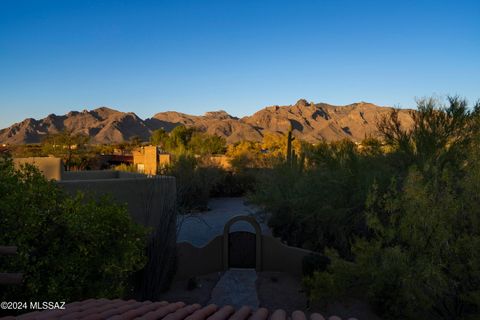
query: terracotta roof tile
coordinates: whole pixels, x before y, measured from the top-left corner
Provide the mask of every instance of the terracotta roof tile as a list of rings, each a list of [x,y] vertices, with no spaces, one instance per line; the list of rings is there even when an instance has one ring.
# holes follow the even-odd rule
[[[185,303],[181,302],[176,302],[178,303],[172,303],[153,311],[151,311],[144,315],[136,319],[147,320],[152,320],[161,319],[168,314],[169,314],[185,306]]]
[[[85,320],[98,320],[103,319],[101,315],[102,314],[109,311],[110,310],[118,308],[123,305],[125,304],[125,302],[120,300],[115,300],[111,302],[113,303],[103,305],[103,306],[96,309],[90,310],[88,311],[90,312],[84,312],[82,315],[82,319]]]
[[[317,313],[313,313],[312,315],[311,313],[310,320],[325,320],[325,319],[321,314]]]
[[[287,316],[285,311],[281,309],[279,309],[272,313],[271,320],[286,320],[287,318]]]
[[[184,307],[179,309],[173,313],[169,314],[162,319],[165,320],[182,320],[197,310],[201,308],[201,304],[195,304],[191,305],[188,305]]]
[[[252,313],[252,309],[251,308],[247,306],[243,306],[230,317],[229,320],[247,320]]]
[[[35,319],[33,318],[41,312],[38,311],[34,311],[36,312],[33,312],[26,314],[21,315],[15,318],[17,319],[24,320]],[[4,319],[3,317],[2,319]]]
[[[149,301],[147,302],[142,303],[144,304],[138,306],[137,308],[133,308],[123,313],[115,315],[108,319],[115,320],[128,320],[135,319],[151,311],[155,310],[159,308],[167,305],[168,303],[164,301],[163,302],[159,302],[153,303]]]
[[[211,304],[207,306],[194,312],[194,313],[189,316],[184,319],[186,320],[203,320],[205,319],[214,313],[218,310],[218,306],[214,304]]]
[[[249,320],[266,320],[268,317],[269,313],[268,309],[264,308],[259,308],[250,318]]]
[[[301,311],[297,311],[299,310],[292,312],[292,320],[306,320],[306,318],[305,314]]]
[[[229,318],[231,314],[233,314],[235,310],[232,306],[228,305],[223,307],[219,310],[219,311],[207,318],[207,320],[224,320]]]
[[[211,304],[204,307],[198,304],[187,305],[183,302],[169,303],[164,301],[160,302],[154,302],[148,301],[140,302],[133,300],[123,301],[125,300],[89,299],[84,301],[74,302],[66,305],[64,310],[55,310],[37,311],[15,317],[11,316],[2,318],[0,320],[11,320],[15,319],[26,320],[35,320],[52,319],[67,320],[71,319],[86,320],[101,320],[105,319],[116,320],[218,320],[315,320],[326,320],[320,313],[313,313],[308,319],[303,311],[294,311],[290,316],[283,310],[279,309],[274,311],[269,319],[270,310],[264,308],[260,308],[255,311],[251,307],[245,306],[237,310],[228,305],[220,308],[217,305]],[[328,320],[343,320],[336,316],[330,316]],[[354,317],[347,320],[357,320]]]

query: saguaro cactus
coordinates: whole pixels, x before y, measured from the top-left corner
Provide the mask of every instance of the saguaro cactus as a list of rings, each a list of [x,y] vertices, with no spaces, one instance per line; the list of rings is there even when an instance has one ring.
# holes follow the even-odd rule
[[[292,167],[295,156],[295,152],[292,147],[292,143],[295,139],[292,134],[292,130],[290,129],[288,133],[287,142],[287,149],[286,160],[289,165]]]

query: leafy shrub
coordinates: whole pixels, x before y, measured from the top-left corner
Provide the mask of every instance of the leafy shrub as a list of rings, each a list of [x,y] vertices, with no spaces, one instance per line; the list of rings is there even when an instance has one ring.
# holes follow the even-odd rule
[[[14,170],[11,160],[3,158],[0,161],[0,245],[18,245],[18,255],[10,257],[2,257],[1,272],[24,272],[24,285],[5,287],[0,296],[5,300],[69,301],[95,297],[121,297],[129,292],[129,276],[144,266],[146,259],[144,254],[146,234],[146,230],[133,222],[124,207],[115,204],[106,197],[97,201],[86,198],[80,194],[74,198],[62,192],[54,182],[48,181],[32,166],[27,166],[18,172]]]

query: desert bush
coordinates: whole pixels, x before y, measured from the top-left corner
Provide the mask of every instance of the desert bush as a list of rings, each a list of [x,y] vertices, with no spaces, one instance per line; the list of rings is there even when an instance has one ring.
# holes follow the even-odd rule
[[[365,206],[365,200],[369,187],[376,180],[383,185],[388,183],[388,178],[394,170],[389,166],[388,156],[381,153],[359,151],[353,142],[347,141],[341,141],[334,143],[321,143],[315,146],[305,146],[304,151],[307,165],[298,165],[292,166],[286,163],[279,163],[258,178],[251,200],[262,207],[271,214],[269,224],[275,235],[279,236],[288,244],[322,252],[325,247],[334,247],[344,255],[348,256],[350,251],[350,242],[355,235],[366,233],[363,211]]]
[[[164,174],[171,175],[176,177],[177,193],[177,202],[180,212],[203,211],[208,209],[208,202],[211,197],[224,197],[241,196],[253,189],[255,178],[255,170],[249,169],[238,171],[227,170],[208,160],[208,158],[196,157],[189,153],[183,153],[176,156],[174,162],[165,168]]]
[[[187,154],[180,154],[173,163],[173,164],[166,168],[166,174],[171,175],[176,177],[177,193],[177,201],[180,211],[186,212],[193,211],[204,210],[208,209],[208,202],[212,188],[223,179],[224,171],[220,167],[210,166],[202,167],[198,165],[198,161],[194,156]]]
[[[32,166],[27,166],[16,172],[10,159],[2,158],[0,162],[0,245],[18,245],[18,255],[10,257],[2,257],[0,272],[24,272],[24,280],[22,285],[5,287],[0,295],[4,300],[14,301],[68,301],[99,297],[115,298],[130,293],[129,277],[135,272],[143,267],[146,261],[145,253],[146,230],[132,221],[125,207],[115,204],[107,198],[96,200],[88,199],[80,194],[73,197],[62,192],[54,182],[48,181]]]
[[[470,112],[465,101],[455,97],[449,99],[449,105],[445,107],[430,99],[419,102],[418,111],[413,113],[414,127],[409,131],[399,127],[394,113],[379,125],[397,167],[397,174],[392,176],[387,189],[381,188],[377,182],[373,184],[365,200],[365,221],[368,233],[354,236],[351,247],[352,256],[346,259],[334,249],[326,251],[332,262],[324,272],[316,272],[304,281],[311,298],[319,300],[338,297],[361,288],[386,319],[477,319],[480,312],[480,218],[480,198],[477,193],[480,188],[480,135],[479,104]]]
[[[312,252],[304,257],[302,260],[302,275],[305,276],[311,276],[317,271],[325,271],[329,265],[330,263],[330,259],[324,255],[322,254],[314,253]]]
[[[248,193],[253,191],[256,182],[257,174],[258,170],[252,169],[247,169],[239,171],[223,170],[222,168],[223,173],[222,176],[214,186],[213,184],[210,194],[213,197],[236,197],[243,196]]]
[[[364,288],[370,300],[387,319],[466,319],[480,312],[480,301],[477,296],[480,291],[480,230],[479,217],[480,200],[478,196],[480,185],[480,171],[476,168],[457,183],[448,173],[435,182],[428,181],[418,169],[412,169],[405,180],[401,189],[397,191],[397,182],[393,181],[389,192],[380,195],[375,188],[370,194],[367,207],[367,225],[373,233],[373,237],[356,239],[352,247],[354,259],[350,261],[342,259],[337,255],[330,252],[332,263],[326,272],[317,272],[305,281],[313,299],[326,299],[326,292],[336,298],[356,288]]]

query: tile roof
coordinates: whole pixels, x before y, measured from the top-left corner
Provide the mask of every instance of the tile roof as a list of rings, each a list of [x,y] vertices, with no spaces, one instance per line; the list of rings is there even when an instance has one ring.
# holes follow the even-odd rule
[[[63,310],[49,310],[32,312],[14,317],[12,316],[0,318],[2,320],[16,319],[23,320],[43,320],[58,319],[67,320],[71,319],[94,320],[106,319],[117,320],[127,320],[131,319],[146,320],[154,320],[158,319],[167,320],[281,320],[307,320],[305,313],[301,311],[294,311],[290,316],[283,310],[279,309],[271,312],[265,308],[260,308],[256,310],[246,306],[236,310],[231,306],[218,307],[217,305],[211,304],[204,307],[198,304],[187,305],[183,302],[169,303],[164,301],[160,302],[124,300],[90,299],[79,302],[69,303]],[[339,317],[335,316],[331,316],[327,318],[318,313],[312,313],[309,320],[343,320]],[[356,320],[353,317],[345,320]]]

